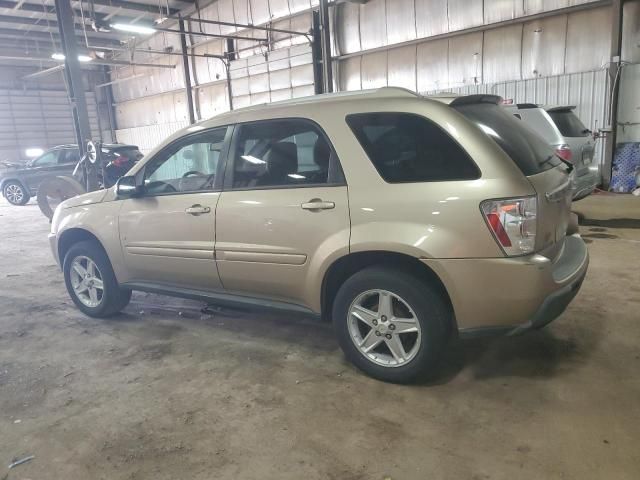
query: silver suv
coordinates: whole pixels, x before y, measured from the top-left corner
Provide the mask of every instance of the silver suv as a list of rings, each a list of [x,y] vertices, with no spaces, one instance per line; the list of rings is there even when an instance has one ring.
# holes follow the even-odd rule
[[[213,303],[308,313],[332,321],[342,350],[355,365],[376,378],[403,383],[433,371],[450,335],[512,334],[543,326],[561,314],[579,289],[588,267],[587,248],[570,223],[570,170],[539,137],[498,106],[499,96],[476,96],[427,99],[401,89],[388,88],[372,91],[326,95],[233,111],[179,131],[139,162],[113,189],[92,192],[63,202],[54,213],[50,237],[52,252],[62,267],[68,292],[80,310],[90,316],[105,317],[120,311],[128,303],[132,289],[205,300]]]
[[[567,161],[572,163],[575,169],[573,181],[573,200],[577,201],[591,194],[594,190],[598,182],[598,167],[593,164],[595,145],[592,133],[581,121],[573,111],[577,107],[565,105],[548,106],[525,103],[505,106],[513,115],[520,119],[541,136],[555,149],[557,155]]]

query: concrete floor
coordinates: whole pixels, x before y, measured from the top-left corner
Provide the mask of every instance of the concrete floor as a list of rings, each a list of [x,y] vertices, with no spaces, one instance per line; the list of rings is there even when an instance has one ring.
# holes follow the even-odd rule
[[[72,306],[47,246],[48,224],[34,203],[22,208],[0,203],[0,479],[302,479],[592,479],[639,479],[640,469],[640,197],[597,195],[576,204],[575,209],[583,215],[582,232],[589,243],[591,267],[581,292],[565,314],[545,330],[518,337],[453,343],[440,378],[430,385],[396,386],[373,381],[346,364],[329,327],[306,319],[223,311],[213,315],[200,314],[201,304],[137,293],[125,314],[105,322],[84,317]],[[31,462],[4,473],[12,458],[35,454]]]

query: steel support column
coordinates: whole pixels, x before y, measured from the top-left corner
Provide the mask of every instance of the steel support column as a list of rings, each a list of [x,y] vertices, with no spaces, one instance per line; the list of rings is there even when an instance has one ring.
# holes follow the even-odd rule
[[[226,50],[225,55],[226,59],[225,63],[227,82],[227,86],[229,98],[229,104],[230,110],[234,110],[233,103],[233,98],[231,76],[230,71],[231,61],[236,59],[235,48],[234,42],[232,38],[227,38],[226,43]]]
[[[69,99],[71,104],[74,124],[76,132],[76,137],[81,157],[85,153],[87,141],[92,139],[84,88],[84,84],[79,62],[74,26],[74,18],[70,0],[55,0],[55,6],[59,29],[59,33],[62,47],[62,52],[65,56],[65,75]],[[92,168],[88,168],[87,189],[92,190],[97,189],[98,185],[96,170]]]
[[[622,36],[623,5],[624,0],[614,0],[611,7],[612,11],[611,47],[608,71],[609,79],[609,89],[608,94],[610,102],[609,125],[612,129],[607,134],[605,138],[604,161],[602,173],[603,188],[608,189],[610,184],[612,173],[613,160],[616,148],[617,127],[618,121],[618,98],[621,70]]]
[[[319,6],[321,42],[323,69],[323,92],[328,93],[333,91],[333,77],[331,51],[331,45],[330,24],[328,0],[320,0]]]
[[[323,71],[322,52],[320,26],[320,13],[317,11],[312,11],[312,41],[311,45],[312,51],[313,71],[314,81],[314,93],[319,94],[323,93],[324,85]]]
[[[182,16],[179,20],[179,26],[181,47],[183,64],[183,68],[185,83],[185,89],[187,100],[189,119],[190,124],[195,124],[195,114],[192,90],[190,69],[189,62],[188,49],[186,39],[186,32]]]

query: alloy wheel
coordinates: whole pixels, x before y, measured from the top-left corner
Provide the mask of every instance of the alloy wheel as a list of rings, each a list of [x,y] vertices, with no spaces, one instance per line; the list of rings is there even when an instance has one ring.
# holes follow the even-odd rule
[[[375,364],[386,367],[396,367],[404,365],[411,361],[417,354],[420,348],[422,331],[418,318],[408,303],[398,295],[386,290],[377,289],[364,292],[356,297],[349,308],[348,315],[348,328],[351,339],[362,355]]]
[[[95,262],[88,257],[84,256],[77,256],[72,262],[70,272],[70,278],[74,293],[79,300],[87,307],[94,308],[100,305],[104,297],[104,287],[102,275]]]
[[[19,204],[24,198],[24,194],[23,190],[21,186],[14,184],[8,185],[5,191],[5,195],[8,201],[13,204]]]

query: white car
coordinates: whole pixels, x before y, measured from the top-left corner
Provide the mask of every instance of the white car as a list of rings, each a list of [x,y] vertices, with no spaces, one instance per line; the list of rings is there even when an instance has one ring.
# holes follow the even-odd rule
[[[592,133],[572,111],[577,107],[568,105],[548,106],[541,106],[529,103],[524,103],[503,106],[515,116],[519,118],[540,135],[555,149],[557,155],[573,164],[575,171],[573,189],[573,200],[577,201],[591,194],[594,190],[598,182],[598,167],[593,164],[595,145]]]

